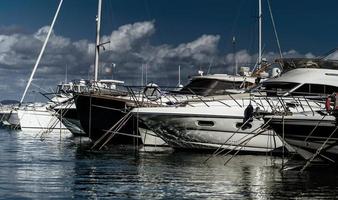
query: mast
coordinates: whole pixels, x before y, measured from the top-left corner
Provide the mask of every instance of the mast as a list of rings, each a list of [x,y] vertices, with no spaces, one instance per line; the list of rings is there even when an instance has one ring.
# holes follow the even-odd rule
[[[258,5],[259,3],[259,11],[258,20],[259,18],[258,27],[258,33],[259,37],[258,40],[259,38],[258,45],[258,69],[262,68],[261,67],[262,55],[262,0],[257,0],[259,1]]]
[[[46,38],[43,45],[35,64],[32,72],[30,77],[23,94],[20,101],[20,105],[21,105],[24,99],[32,81],[36,71],[41,59],[44,52],[49,39],[55,23],[58,16],[58,14],[61,8],[63,1],[64,0],[60,0],[60,2],[58,6],[57,10],[55,14],[51,25]]]
[[[100,32],[101,22],[102,4],[102,0],[98,0],[98,12],[96,20],[97,24],[95,25],[97,26],[96,35],[95,57],[94,70],[94,81],[97,81],[98,79],[98,73],[99,57],[100,39]]]

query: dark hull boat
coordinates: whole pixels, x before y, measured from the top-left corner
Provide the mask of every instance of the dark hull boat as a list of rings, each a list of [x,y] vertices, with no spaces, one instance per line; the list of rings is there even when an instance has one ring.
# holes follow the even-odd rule
[[[75,97],[75,102],[77,110],[77,115],[82,127],[84,131],[91,139],[94,142],[98,140],[122,118],[126,115],[130,107],[133,106],[133,102],[129,100],[119,97],[115,97],[110,95],[106,95],[84,94],[76,94]],[[110,142],[113,144],[133,144],[140,143],[140,140],[137,136],[136,120],[132,118],[124,123],[124,126],[114,136]]]
[[[298,114],[287,116],[270,116],[265,118],[270,120],[270,125],[275,132],[282,138],[284,138],[285,142],[291,146],[296,152],[306,160],[335,163],[338,161],[338,141],[337,120],[335,116],[317,112],[312,115],[304,115]]]

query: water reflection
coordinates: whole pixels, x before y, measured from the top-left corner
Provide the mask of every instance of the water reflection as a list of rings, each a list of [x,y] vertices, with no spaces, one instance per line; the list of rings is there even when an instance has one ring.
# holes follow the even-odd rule
[[[1,184],[0,191],[2,197],[11,198],[45,198],[46,196],[51,197],[67,197],[66,192],[67,188],[70,184],[71,179],[67,179],[73,168],[72,163],[69,159],[71,155],[71,151],[67,151],[67,155],[62,153],[66,152],[61,149],[67,148],[66,142],[58,142],[54,139],[41,141],[35,135],[28,133],[24,133],[20,131],[2,131],[0,137],[1,137],[0,148],[1,155],[0,162],[0,186]]]
[[[21,132],[9,132],[5,130],[0,130],[0,197],[5,198],[30,198],[35,199],[58,198],[114,198],[119,199],[130,198],[143,199],[194,198],[223,199],[251,199],[306,198],[311,199],[334,198],[337,191],[337,173],[333,170],[322,169],[309,171],[300,176],[296,171],[280,172],[282,160],[278,158],[274,158],[263,156],[257,156],[241,155],[234,158],[228,165],[224,166],[226,158],[219,156],[210,160],[207,164],[202,163],[209,155],[184,152],[173,152],[169,149],[164,151],[154,153],[150,152],[138,152],[133,148],[126,146],[117,147],[108,152],[92,152],[87,150],[86,144],[80,144],[72,139],[53,139],[41,141],[32,135]]]

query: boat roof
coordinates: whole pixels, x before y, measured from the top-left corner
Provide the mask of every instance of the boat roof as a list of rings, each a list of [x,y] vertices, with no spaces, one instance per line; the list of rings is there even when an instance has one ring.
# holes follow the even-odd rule
[[[124,81],[117,80],[107,79],[101,79],[103,80],[99,80],[98,82],[103,83],[111,83],[124,84]]]
[[[333,69],[338,70],[338,60],[331,60],[323,58],[279,58],[281,59],[276,59],[275,62],[279,63],[283,69],[283,73],[284,72],[298,68],[314,68]]]
[[[241,82],[245,81],[248,82],[255,83],[255,81],[256,77],[246,76],[235,75],[223,74],[209,74],[211,75],[198,76],[194,76],[193,75],[192,80],[203,79],[210,79],[223,81],[236,82]]]
[[[265,83],[275,83],[286,82],[290,83],[309,84],[313,84],[326,85],[337,86],[338,84],[338,70],[327,69],[313,68],[298,68],[286,72],[279,77],[269,79],[264,82]]]

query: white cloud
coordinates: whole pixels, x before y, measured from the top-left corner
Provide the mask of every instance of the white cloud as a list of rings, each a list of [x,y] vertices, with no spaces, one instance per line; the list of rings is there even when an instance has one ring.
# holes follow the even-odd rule
[[[154,45],[151,44],[151,36],[156,32],[154,20],[124,25],[120,27],[109,35],[103,36],[101,42],[112,41],[101,49],[100,64],[100,74],[102,78],[111,77],[113,72],[115,78],[121,79],[125,81],[129,84],[139,84],[142,63],[148,65],[148,79],[164,85],[174,85],[177,78],[177,66],[181,65],[182,74],[187,75],[195,74],[200,67],[207,72],[209,65],[211,66],[211,72],[224,73],[234,62],[232,53],[224,55],[219,52],[218,48],[221,37],[218,35],[203,35],[190,42],[182,43],[175,46],[170,44]],[[35,82],[43,87],[54,87],[57,82],[64,80],[65,69],[67,64],[69,78],[88,78],[92,77],[95,47],[94,43],[87,40],[83,40],[73,41],[70,39],[53,32],[37,72]],[[49,29],[47,25],[34,32],[30,34],[25,32],[11,33],[9,31],[2,33],[0,27],[0,84],[9,86],[12,91],[19,91],[23,90],[22,85],[23,81],[18,80],[27,80]],[[236,58],[239,63],[255,63],[257,58],[257,54],[251,54],[246,50],[240,50],[235,54]],[[286,57],[302,55],[295,50],[291,50],[283,53]],[[269,52],[264,55],[271,61],[279,56],[273,52]],[[116,67],[112,70],[112,63],[116,63]],[[310,57],[314,55],[309,53],[304,56]],[[19,78],[16,80],[12,80],[14,75]],[[12,84],[12,82],[18,81],[20,84]],[[0,92],[3,92],[0,87]]]
[[[102,42],[108,41],[109,40],[110,41],[108,50],[114,51],[112,52],[124,53],[128,51],[131,51],[135,45],[152,35],[155,31],[154,22],[148,21],[144,22],[136,22],[138,23],[124,25],[118,28],[118,30],[112,32],[110,39],[106,36],[102,38]]]

